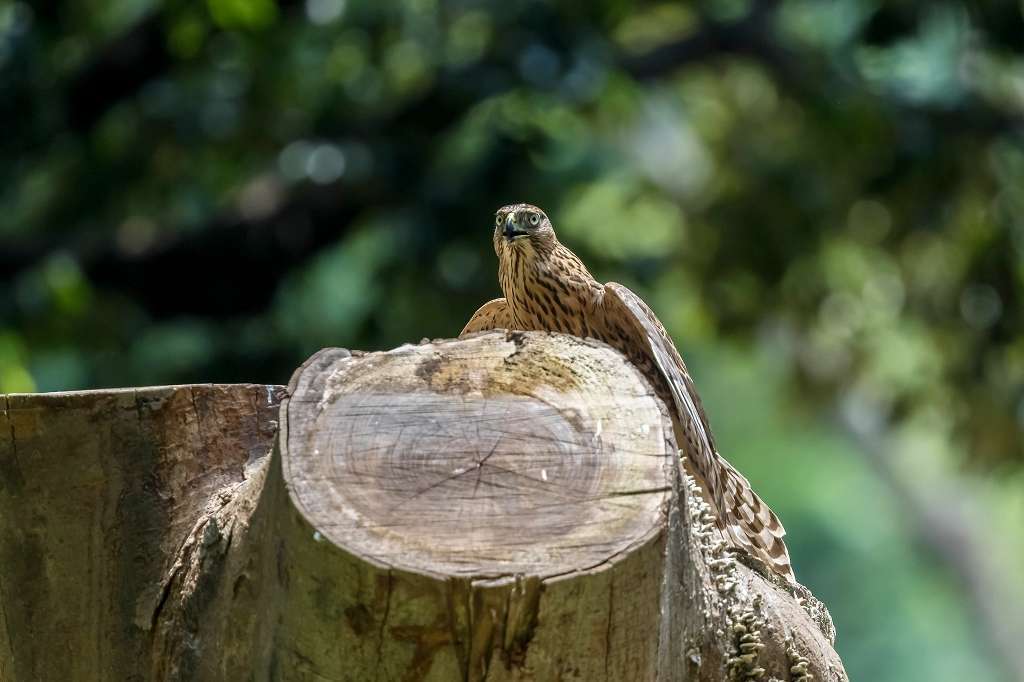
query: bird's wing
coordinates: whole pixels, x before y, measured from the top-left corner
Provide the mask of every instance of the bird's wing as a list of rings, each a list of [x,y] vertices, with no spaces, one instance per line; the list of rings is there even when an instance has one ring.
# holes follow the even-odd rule
[[[511,323],[506,298],[498,298],[485,303],[476,311],[460,333],[460,337],[475,332],[494,329],[509,329]]]
[[[652,360],[672,398],[685,444],[681,442],[690,464],[703,480],[710,498],[717,508],[722,528],[734,543],[760,559],[789,580],[795,581],[784,541],[785,531],[776,515],[753,491],[747,479],[719,455],[701,402],[685,364],[660,321],[642,299],[625,286],[613,282],[605,285],[603,307],[608,318],[622,324],[620,330],[629,336],[630,345],[637,344],[641,352]]]
[[[701,453],[712,453],[717,451],[704,409],[685,364],[663,326],[654,313],[639,296],[621,284],[611,282],[605,285],[604,305],[606,314],[627,321],[627,331],[650,355],[668,387],[691,446]]]

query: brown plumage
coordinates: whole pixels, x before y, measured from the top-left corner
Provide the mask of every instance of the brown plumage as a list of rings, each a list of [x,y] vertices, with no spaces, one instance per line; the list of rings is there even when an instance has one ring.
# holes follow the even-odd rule
[[[599,339],[620,351],[644,373],[659,395],[673,409],[673,421],[677,441],[684,450],[689,467],[716,513],[719,527],[732,544],[755,556],[789,581],[796,582],[783,539],[785,532],[776,515],[753,491],[748,481],[718,453],[704,410],[684,362],[658,318],[636,294],[618,283],[599,284],[576,255],[560,243],[549,220],[542,210],[525,203],[502,207],[495,216],[494,247],[499,259],[499,281],[505,297],[486,302],[467,323],[461,334],[490,329],[554,331]]]

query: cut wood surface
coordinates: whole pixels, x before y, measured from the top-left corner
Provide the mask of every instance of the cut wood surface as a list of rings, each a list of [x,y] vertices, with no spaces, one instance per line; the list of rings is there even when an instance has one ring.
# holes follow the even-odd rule
[[[435,341],[367,355],[336,349],[321,351],[296,372],[278,416],[275,386],[187,387],[0,398],[0,679],[263,680],[599,680],[847,679],[833,648],[827,611],[804,589],[790,588],[728,552],[678,463],[666,409],[633,366],[601,343],[558,335],[491,332],[456,341]],[[57,643],[76,656],[52,656]],[[271,455],[271,435],[280,420],[280,432]]]
[[[579,341],[547,346],[544,353],[521,340],[490,337],[465,343],[415,347],[353,359],[342,351],[323,353],[298,374],[287,408],[287,438],[284,451],[286,481],[306,519],[331,541],[363,557],[394,568],[476,578],[529,574],[543,578],[591,568],[658,539],[669,502],[675,457],[667,443],[666,418],[636,371],[602,348]]]

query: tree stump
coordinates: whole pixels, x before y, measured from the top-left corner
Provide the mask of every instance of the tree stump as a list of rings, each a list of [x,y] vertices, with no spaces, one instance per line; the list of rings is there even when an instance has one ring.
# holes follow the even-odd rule
[[[369,355],[328,348],[297,370],[280,409],[280,431],[269,457],[277,392],[271,387],[192,387],[5,398],[0,410],[0,496],[0,679],[277,680],[598,680],[847,679],[832,646],[827,612],[803,588],[791,588],[727,552],[678,462],[669,417],[641,375],[617,353],[599,342],[558,335],[492,332],[457,341],[438,341]],[[75,656],[53,656],[54,647],[64,647]]]

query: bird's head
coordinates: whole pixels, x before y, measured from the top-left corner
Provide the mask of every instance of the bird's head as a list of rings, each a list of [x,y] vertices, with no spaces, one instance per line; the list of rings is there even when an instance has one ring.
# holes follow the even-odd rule
[[[495,250],[500,257],[515,250],[527,253],[538,253],[550,250],[557,242],[552,224],[547,216],[541,209],[529,204],[515,204],[501,207],[496,213],[494,239]]]

